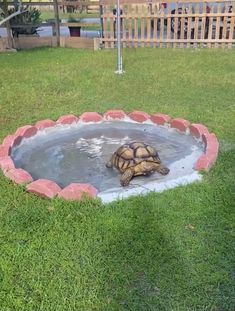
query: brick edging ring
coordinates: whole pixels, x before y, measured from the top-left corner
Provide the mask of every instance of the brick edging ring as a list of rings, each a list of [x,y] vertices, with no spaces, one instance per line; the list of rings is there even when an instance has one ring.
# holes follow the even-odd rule
[[[58,197],[67,200],[80,200],[84,194],[90,197],[96,197],[99,191],[90,184],[82,183],[73,183],[62,189],[53,181],[45,179],[39,179],[34,182],[31,175],[26,171],[20,168],[16,168],[11,157],[12,148],[20,144],[23,138],[29,138],[33,136],[38,132],[46,128],[58,125],[66,125],[81,122],[98,122],[114,120],[133,121],[140,123],[149,122],[158,126],[164,126],[175,129],[183,133],[192,135],[194,138],[203,142],[205,147],[204,152],[199,158],[193,168],[198,171],[208,171],[214,164],[218,156],[219,144],[218,140],[215,134],[208,131],[207,127],[201,124],[192,124],[187,120],[180,118],[172,119],[169,115],[158,113],[150,115],[142,111],[133,111],[128,114],[121,110],[108,110],[102,115],[96,112],[85,112],[79,116],[71,114],[62,116],[56,121],[48,119],[39,121],[34,125],[26,125],[18,128],[14,134],[6,136],[0,146],[0,167],[5,176],[17,184],[26,184],[26,190],[42,197],[51,198]]]

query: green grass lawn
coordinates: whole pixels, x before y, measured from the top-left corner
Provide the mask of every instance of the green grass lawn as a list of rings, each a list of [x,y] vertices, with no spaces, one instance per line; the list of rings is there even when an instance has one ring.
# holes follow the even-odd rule
[[[26,193],[23,187],[16,186],[0,174],[0,311],[71,311],[107,311],[233,311],[235,304],[235,241],[234,237],[235,163],[235,51],[221,50],[181,50],[153,49],[124,50],[125,76],[114,75],[116,60],[115,51],[100,51],[96,52],[71,49],[41,49],[11,54],[0,54],[1,73],[0,78],[0,141],[19,127],[46,118],[56,119],[63,114],[79,114],[85,111],[103,112],[110,108],[123,109],[128,112],[135,109],[153,113],[160,112],[205,124],[211,132],[215,132],[220,142],[220,152],[216,164],[210,172],[204,175],[203,181],[157,194],[152,193],[144,197],[134,197],[103,206],[99,201],[67,202],[57,199],[51,201]]]

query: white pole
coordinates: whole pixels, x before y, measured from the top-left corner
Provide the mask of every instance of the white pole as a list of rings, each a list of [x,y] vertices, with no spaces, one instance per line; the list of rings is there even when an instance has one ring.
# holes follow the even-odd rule
[[[117,10],[116,15],[117,37],[117,71],[114,72],[118,74],[122,74],[124,73],[123,68],[122,59],[121,42],[121,30],[120,13],[120,0],[117,0]]]

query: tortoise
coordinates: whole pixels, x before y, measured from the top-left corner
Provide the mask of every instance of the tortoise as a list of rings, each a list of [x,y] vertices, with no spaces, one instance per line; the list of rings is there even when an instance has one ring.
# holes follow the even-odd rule
[[[122,174],[120,180],[121,186],[128,186],[131,180],[134,176],[143,175],[148,175],[152,173],[150,172],[157,171],[163,175],[167,175],[170,170],[162,164],[158,154],[155,148],[147,144],[140,142],[135,141],[123,145],[116,150],[113,154],[109,161],[106,163],[106,167],[109,168],[116,167]]]

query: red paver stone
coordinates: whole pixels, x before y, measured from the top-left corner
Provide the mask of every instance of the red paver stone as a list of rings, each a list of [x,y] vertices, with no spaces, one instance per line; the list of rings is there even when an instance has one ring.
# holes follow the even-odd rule
[[[95,112],[87,112],[83,113],[80,117],[80,120],[84,122],[98,122],[103,120],[101,119],[103,119],[101,115]]]
[[[23,138],[23,137],[19,135],[15,135],[15,138],[13,142],[12,147],[18,146],[21,142]]]
[[[44,120],[42,120],[37,122],[35,125],[38,130],[42,130],[49,127],[53,127],[56,123],[55,121],[48,119]]]
[[[219,147],[219,143],[215,134],[213,133],[207,133],[202,135],[202,140],[204,141],[205,145],[205,154],[201,156],[198,160],[195,165],[195,169],[198,170],[205,170],[207,171],[212,167],[216,160],[218,155]]]
[[[9,155],[11,151],[11,147],[6,145],[2,145],[4,144],[0,145],[0,158],[5,157]]]
[[[4,172],[4,175],[13,181],[18,184],[22,184],[31,182],[33,180],[30,174],[26,171],[22,169],[16,169],[16,168]]]
[[[22,136],[23,137],[28,138],[33,136],[37,133],[38,129],[34,126],[28,125],[24,125],[26,126],[23,126],[17,129],[16,133],[14,134]]]
[[[57,196],[66,200],[81,200],[84,194],[90,197],[96,197],[97,193],[98,193],[97,189],[92,186],[93,185],[87,184],[71,183],[71,184],[62,190]]]
[[[15,134],[11,135],[7,135],[3,140],[3,143],[2,144],[6,146],[11,146],[13,141],[14,141],[15,137]]]
[[[202,140],[205,146],[205,150],[207,146],[207,140],[209,140],[210,134],[211,133],[204,133],[202,136]]]
[[[142,111],[135,111],[131,112],[128,116],[133,120],[141,123],[149,119],[150,118],[149,114],[146,113]]]
[[[201,138],[203,134],[208,133],[208,131],[207,127],[201,124],[191,124],[189,130],[190,128],[190,134],[195,137],[197,138]]]
[[[187,120],[180,118],[175,118],[177,119],[173,119],[170,124],[171,124],[171,127],[174,128],[178,129],[179,131],[184,132],[186,131],[190,124],[191,123]]]
[[[68,114],[70,115],[65,115],[60,117],[57,121],[56,123],[59,124],[70,124],[78,122],[79,118],[76,116],[72,114]]]
[[[169,122],[171,119],[171,117],[170,116],[165,114],[158,113],[156,114],[151,115],[151,117],[150,118],[153,123],[160,125],[164,125],[164,124]]]
[[[44,179],[38,179],[38,180],[31,182],[33,183],[28,184],[26,188],[28,192],[36,194],[41,197],[50,198],[54,198],[61,190],[61,188],[54,182],[50,180]]]
[[[4,145],[9,148],[11,149],[11,148],[20,144],[22,140],[22,136],[18,135],[13,134],[15,135],[10,135],[6,136],[4,140],[3,141],[3,145]]]
[[[126,116],[125,112],[122,110],[110,110],[104,113],[104,118],[107,119],[124,119]]]
[[[3,171],[7,171],[15,168],[14,163],[11,158],[12,157],[7,156],[9,157],[0,158],[0,167]]]
[[[211,164],[212,166],[215,162],[217,158],[219,149],[219,143],[217,139],[217,138],[214,133],[210,133],[212,134],[203,134],[202,139],[205,140],[206,151],[205,153],[208,158],[210,158],[211,162]]]
[[[215,134],[213,133],[206,133],[202,135],[202,139],[205,145],[206,151],[206,153],[210,151],[210,152],[217,153],[218,153],[219,145],[219,143]]]
[[[8,135],[4,138],[3,142],[3,146],[4,145],[7,147],[12,147],[15,139],[16,137],[16,135]]]
[[[205,154],[203,154],[197,161],[194,167],[196,170],[201,171],[209,171],[209,170],[214,163],[215,162],[215,158],[213,156],[209,156]]]

